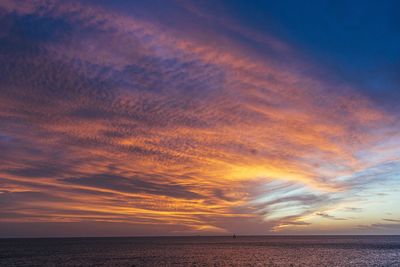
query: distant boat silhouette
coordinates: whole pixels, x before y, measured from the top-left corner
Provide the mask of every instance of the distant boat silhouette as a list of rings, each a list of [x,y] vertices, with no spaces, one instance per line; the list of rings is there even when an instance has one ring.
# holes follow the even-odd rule
[[[236,235],[234,233],[233,235],[233,239],[236,239]]]

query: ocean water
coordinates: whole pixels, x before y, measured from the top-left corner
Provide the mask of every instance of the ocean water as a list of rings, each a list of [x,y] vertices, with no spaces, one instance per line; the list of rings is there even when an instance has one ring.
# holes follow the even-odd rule
[[[147,266],[308,266],[400,266],[400,236],[257,236],[249,237],[239,236],[235,239],[228,237],[157,237],[135,238],[60,238],[38,239],[0,239],[0,266]]]

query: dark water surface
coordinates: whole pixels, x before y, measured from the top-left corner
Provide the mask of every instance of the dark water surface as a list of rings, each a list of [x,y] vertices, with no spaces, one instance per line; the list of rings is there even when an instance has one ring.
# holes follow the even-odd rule
[[[11,266],[400,266],[400,236],[275,236],[243,237],[239,236],[235,240],[231,237],[165,237],[131,238],[63,238],[41,239],[0,239],[0,266]]]

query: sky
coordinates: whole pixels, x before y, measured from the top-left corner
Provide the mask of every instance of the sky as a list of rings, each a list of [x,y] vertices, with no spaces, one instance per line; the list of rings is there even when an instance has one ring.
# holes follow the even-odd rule
[[[220,1],[116,1],[0,0],[0,237],[211,235],[372,234],[400,234],[400,106],[400,32],[399,1]]]

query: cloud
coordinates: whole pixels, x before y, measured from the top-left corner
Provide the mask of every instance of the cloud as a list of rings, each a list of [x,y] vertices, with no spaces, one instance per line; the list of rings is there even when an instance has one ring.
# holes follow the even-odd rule
[[[357,212],[362,212],[363,210],[363,208],[353,207],[345,207],[343,210],[347,212],[355,212],[359,213]]]
[[[311,225],[311,223],[302,221],[291,221],[287,222],[282,222],[281,221],[280,226],[306,226]]]
[[[230,35],[227,46],[200,41],[196,36],[98,6],[92,6],[86,3],[53,1],[2,1],[0,25],[8,30],[0,36],[0,150],[0,180],[9,204],[18,204],[18,210],[8,210],[0,220],[19,222],[24,219],[28,221],[75,222],[90,220],[105,222],[158,225],[177,231],[240,231],[254,226],[254,232],[265,233],[279,225],[310,225],[299,219],[315,212],[326,219],[343,220],[319,211],[348,197],[355,190],[363,189],[367,182],[375,182],[384,175],[397,171],[397,162],[385,159],[372,162],[359,155],[377,149],[376,144],[387,135],[376,134],[376,129],[391,123],[392,118],[348,85],[316,78],[300,69],[307,63],[293,59],[294,68],[277,64],[276,59],[251,53],[236,39]],[[269,36],[266,41],[256,34],[223,22],[220,31],[227,27],[259,42],[268,43],[281,54],[293,49]],[[19,199],[32,200],[25,206]],[[61,197],[64,203],[50,200]],[[44,195],[33,197],[38,192]]]
[[[380,223],[375,223],[368,225],[357,225],[357,228],[365,232],[366,231],[370,232],[371,233],[379,233],[377,234],[386,233],[396,235],[396,234],[400,228],[400,224],[397,222],[392,220],[388,222],[394,222],[392,223],[384,223],[378,222]]]
[[[340,218],[330,215],[326,213],[320,212],[319,212],[315,214],[326,219],[337,220],[347,220],[344,218]]]
[[[382,219],[389,222],[391,222],[400,223],[400,220],[398,219]]]
[[[174,197],[179,197],[187,199],[198,199],[202,197],[197,194],[190,191],[183,186],[178,184],[168,183],[164,183],[149,182],[156,180],[162,180],[158,177],[149,175],[146,177],[130,177],[128,178],[120,176],[107,174],[101,174],[89,177],[79,178],[71,178],[63,179],[63,182],[71,183],[76,184],[97,188],[102,188],[109,189],[121,192],[134,193],[143,193],[160,195],[164,195]],[[162,176],[163,180],[168,180],[167,177],[163,177]]]

